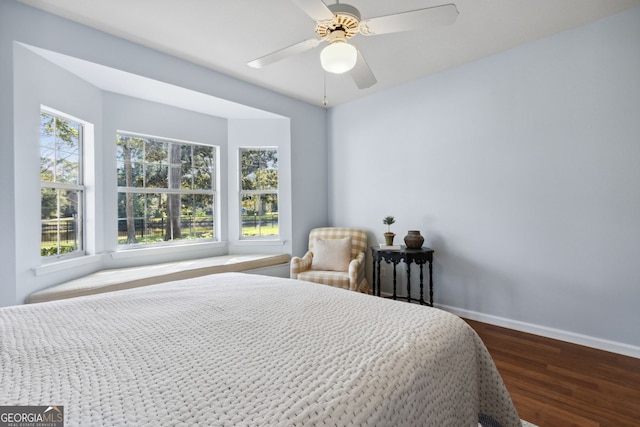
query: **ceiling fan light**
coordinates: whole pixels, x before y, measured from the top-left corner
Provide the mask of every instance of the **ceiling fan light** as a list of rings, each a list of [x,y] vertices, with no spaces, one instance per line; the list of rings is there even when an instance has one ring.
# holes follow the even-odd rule
[[[350,70],[355,66],[357,59],[357,49],[352,45],[342,41],[335,41],[327,46],[321,51],[320,58],[323,69],[330,73],[341,74]]]

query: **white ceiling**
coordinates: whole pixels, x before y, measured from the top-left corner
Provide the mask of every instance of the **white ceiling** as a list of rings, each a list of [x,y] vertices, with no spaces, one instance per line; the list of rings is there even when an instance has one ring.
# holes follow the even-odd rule
[[[314,36],[315,22],[290,0],[19,0],[24,3],[249,82],[318,105],[322,105],[324,89],[324,75],[319,62],[320,47],[261,69],[255,69],[245,65],[251,60]],[[378,82],[369,89],[359,90],[349,75],[326,75],[326,89],[329,107],[349,101],[453,67],[635,7],[640,7],[640,0],[453,0],[459,12],[457,22],[451,26],[368,37],[358,35],[352,39],[364,55]],[[348,0],[349,4],[359,9],[364,19],[450,3],[452,0]]]

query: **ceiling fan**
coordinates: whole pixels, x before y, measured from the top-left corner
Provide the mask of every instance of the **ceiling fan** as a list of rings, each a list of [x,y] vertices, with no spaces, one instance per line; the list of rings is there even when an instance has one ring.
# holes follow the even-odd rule
[[[365,89],[375,84],[377,81],[361,52],[352,44],[347,41],[357,34],[368,36],[415,30],[427,27],[453,24],[458,16],[458,10],[454,4],[448,4],[363,20],[358,9],[351,5],[337,2],[328,6],[320,0],[290,0],[316,21],[316,38],[311,38],[284,48],[249,62],[248,65],[255,68],[261,68],[291,56],[314,48],[326,40],[328,44],[322,51],[320,57],[322,66],[325,71],[338,74],[350,72],[359,89]]]

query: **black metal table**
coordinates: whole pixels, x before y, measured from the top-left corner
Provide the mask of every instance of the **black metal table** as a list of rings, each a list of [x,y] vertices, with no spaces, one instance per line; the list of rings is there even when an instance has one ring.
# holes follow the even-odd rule
[[[422,304],[433,306],[433,283],[432,274],[433,250],[429,248],[425,247],[418,249],[409,249],[402,245],[400,249],[383,249],[378,246],[371,246],[373,262],[373,274],[372,287],[374,295],[380,296],[380,262],[383,260],[388,263],[393,263],[393,292],[392,299],[397,299],[396,288],[397,288],[396,269],[397,264],[401,262],[405,263],[407,267],[407,302],[416,301]],[[411,298],[411,286],[410,275],[412,262],[420,266],[420,299]],[[428,263],[429,283],[429,302],[424,301],[423,294],[424,281],[423,270],[423,266]]]

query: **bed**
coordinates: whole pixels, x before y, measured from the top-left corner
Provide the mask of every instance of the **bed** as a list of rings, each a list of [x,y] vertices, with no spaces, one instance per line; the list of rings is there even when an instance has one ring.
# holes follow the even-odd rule
[[[66,426],[174,425],[241,426],[479,426],[521,426],[518,415],[491,358],[478,336],[462,319],[438,309],[399,302],[302,281],[238,273],[224,273],[109,293],[0,309],[0,405],[63,405]]]

